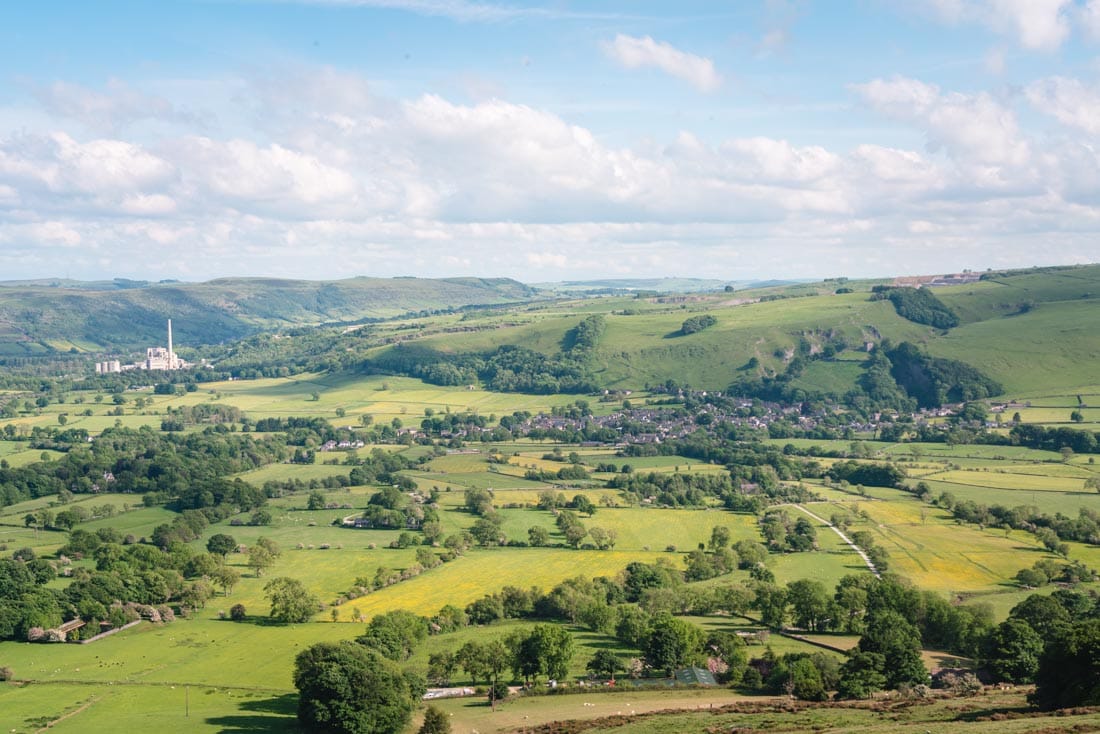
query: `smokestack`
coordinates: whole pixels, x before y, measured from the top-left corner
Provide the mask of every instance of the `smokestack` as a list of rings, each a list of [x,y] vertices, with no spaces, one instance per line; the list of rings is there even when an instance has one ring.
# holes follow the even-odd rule
[[[173,343],[172,336],[172,324],[171,319],[168,319],[167,325],[168,327],[168,347],[169,367],[172,367],[172,363],[174,362]]]

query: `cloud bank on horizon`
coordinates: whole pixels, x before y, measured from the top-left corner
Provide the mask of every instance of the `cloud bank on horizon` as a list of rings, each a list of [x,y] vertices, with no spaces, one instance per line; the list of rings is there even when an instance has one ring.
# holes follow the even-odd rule
[[[733,4],[637,2],[527,4],[464,0],[259,0],[134,6],[111,2],[20,7],[0,34],[0,62],[13,73],[0,80],[0,272],[3,279],[56,276],[206,279],[230,274],[330,278],[358,275],[505,275],[531,282],[565,278],[688,275],[728,278],[861,276],[1100,261],[1100,0],[937,0],[844,4],[791,0]]]

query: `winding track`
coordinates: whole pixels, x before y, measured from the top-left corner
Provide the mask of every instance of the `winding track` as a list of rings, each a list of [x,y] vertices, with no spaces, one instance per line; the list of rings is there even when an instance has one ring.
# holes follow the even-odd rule
[[[880,573],[877,569],[864,550],[857,545],[839,528],[819,516],[800,504],[794,504],[793,506],[831,529],[860,556],[872,573],[877,577],[881,577]]]

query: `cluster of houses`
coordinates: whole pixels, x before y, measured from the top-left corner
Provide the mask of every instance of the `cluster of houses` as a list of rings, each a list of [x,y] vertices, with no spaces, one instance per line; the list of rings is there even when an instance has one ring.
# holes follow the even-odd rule
[[[327,452],[342,450],[352,450],[362,448],[366,445],[362,440],[340,440],[340,441],[332,440],[327,441],[319,447],[318,451]]]

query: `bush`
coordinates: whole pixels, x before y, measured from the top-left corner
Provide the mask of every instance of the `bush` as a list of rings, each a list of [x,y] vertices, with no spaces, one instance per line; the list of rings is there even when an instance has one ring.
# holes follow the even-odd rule
[[[229,613],[230,619],[234,621],[243,621],[247,615],[245,606],[239,603],[232,606]]]
[[[14,673],[11,667],[3,666],[0,669],[0,682],[4,682],[12,680],[14,677]]]
[[[490,703],[499,701],[503,701],[509,696],[509,689],[507,683],[498,680],[490,686],[488,693],[488,699]]]
[[[429,705],[426,710],[423,723],[417,734],[448,734],[452,731],[448,715],[435,706]]]

